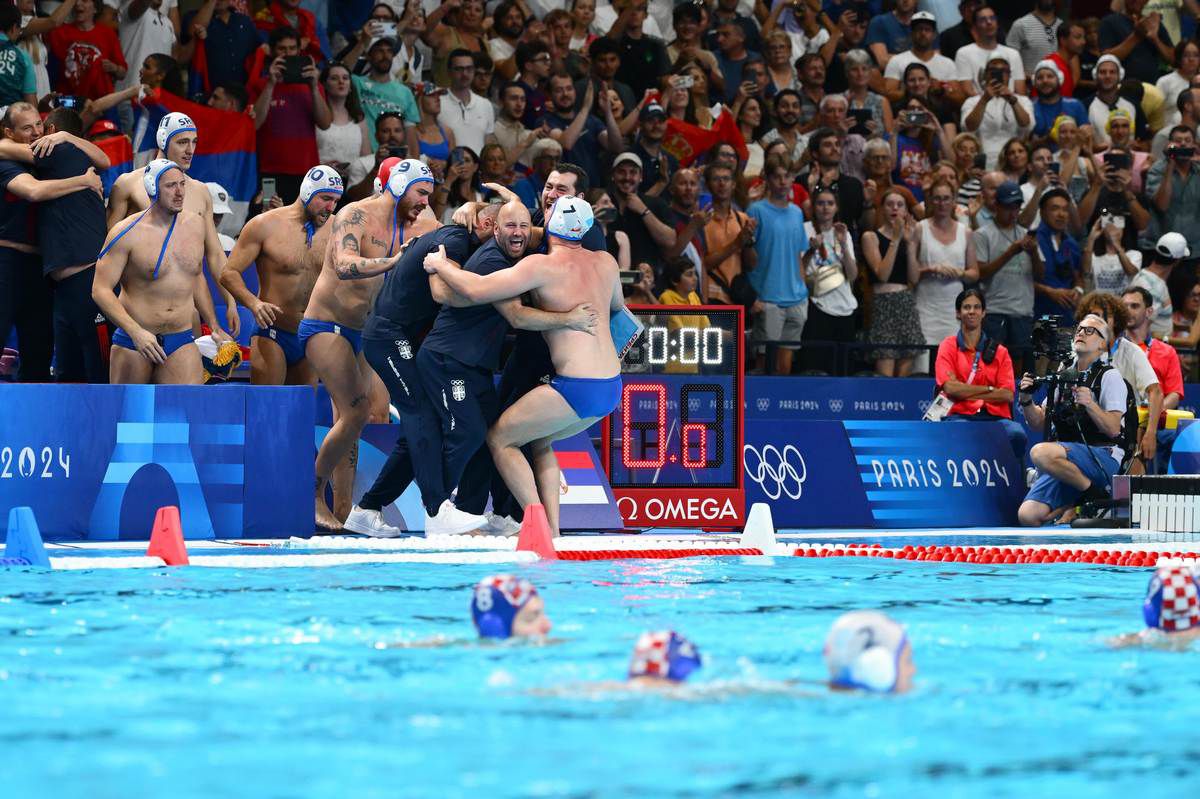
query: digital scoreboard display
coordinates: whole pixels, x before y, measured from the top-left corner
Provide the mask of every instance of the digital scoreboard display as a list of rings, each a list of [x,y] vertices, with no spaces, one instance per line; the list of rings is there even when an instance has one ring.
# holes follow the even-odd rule
[[[645,332],[626,354],[622,365],[623,389],[619,407],[603,422],[603,447],[606,470],[623,519],[628,526],[739,527],[744,519],[742,452],[743,439],[744,321],[741,306],[633,306],[629,308],[645,326]]]

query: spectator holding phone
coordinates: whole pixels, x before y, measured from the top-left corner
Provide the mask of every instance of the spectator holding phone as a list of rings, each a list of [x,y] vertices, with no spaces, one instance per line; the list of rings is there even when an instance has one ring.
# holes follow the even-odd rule
[[[1142,268],[1142,254],[1136,249],[1126,250],[1121,242],[1127,220],[1124,216],[1105,213],[1098,216],[1090,230],[1083,249],[1081,266],[1085,281],[1090,281],[1096,290],[1120,295]]]
[[[1150,197],[1155,213],[1157,231],[1181,233],[1187,243],[1187,248],[1193,253],[1200,253],[1200,158],[1197,154],[1195,130],[1180,124],[1172,129],[1164,158],[1152,166],[1147,174],[1146,194]]]
[[[951,151],[950,140],[943,127],[929,110],[915,98],[909,98],[906,106],[898,113],[896,134],[891,138],[889,163],[894,165],[894,178],[911,193],[915,202],[923,202],[925,198],[924,187],[932,170],[932,162],[935,155],[948,155]]]
[[[974,12],[972,19],[974,42],[958,49],[954,57],[961,89],[965,96],[978,95],[996,96],[996,92],[988,93],[988,84],[998,82],[1019,96],[1026,96],[1025,70],[1020,54],[1014,49],[998,42],[999,22],[995,9],[990,6],[981,4]],[[999,70],[1002,66],[1006,68],[1003,74],[993,70]],[[1003,61],[1003,65],[992,63],[998,60]]]
[[[122,52],[129,63],[140,64],[149,54],[160,53],[177,56],[175,50],[180,28],[180,17],[177,0],[133,0],[121,4],[118,29]],[[124,89],[137,84],[137,77],[122,70],[119,74],[113,73],[118,89]]]
[[[363,110],[348,69],[340,63],[329,63],[321,73],[320,80],[331,115],[331,125],[325,129],[317,128],[316,135],[320,163],[337,168],[344,182],[348,181],[349,170],[352,162],[363,156],[371,157],[371,141]]]
[[[870,111],[870,118],[865,121],[856,117],[857,125],[851,132],[866,137],[882,136],[885,132],[893,130],[893,119],[891,107],[882,96],[871,90],[869,84],[872,78],[873,66],[869,55],[863,50],[852,50],[845,54],[843,61],[847,83],[847,88],[844,95],[849,104],[848,112],[853,115],[855,111]]]
[[[981,93],[968,97],[961,108],[962,130],[977,134],[981,141],[989,169],[994,167],[1004,143],[1014,135],[1024,138],[1030,134],[1034,123],[1034,112],[1031,101],[1019,89],[1014,91],[1010,82],[1011,69],[1009,60],[1003,56],[997,56],[989,59],[979,71],[978,84],[983,87]],[[995,14],[986,7],[983,12]],[[964,53],[960,51],[959,59],[964,59]]]
[[[400,115],[394,111],[381,113],[375,120],[375,139],[377,146],[375,153],[361,156],[351,162],[348,172],[346,197],[351,201],[359,200],[371,196],[374,190],[373,183],[380,166],[385,159],[393,157],[402,159],[408,157],[407,134],[406,127]]]
[[[315,129],[327,130],[332,122],[332,114],[320,87],[320,74],[310,56],[300,54],[300,34],[294,29],[279,27],[271,31],[269,40],[271,60],[264,76],[256,82],[259,93],[254,105],[258,144],[258,162],[260,177],[273,177],[280,197],[285,205],[294,202],[299,193],[302,180],[312,165],[319,162]]]
[[[1131,177],[1131,189],[1136,194],[1140,194],[1143,188],[1145,174],[1154,158],[1144,150],[1134,150],[1133,119],[1125,109],[1117,108],[1111,111],[1105,124],[1105,132],[1110,140],[1109,150],[1104,153],[1093,154],[1093,159],[1096,167],[1101,170],[1109,160],[1105,157],[1110,153],[1119,152],[1127,154],[1127,158],[1115,160],[1120,164],[1119,168],[1129,170]]]
[[[447,173],[444,184],[446,201],[442,218],[443,224],[449,224],[454,211],[463,204],[470,202],[484,202],[484,194],[479,173],[479,156],[468,147],[459,146],[451,151]],[[439,188],[434,195],[435,201],[443,195]]]

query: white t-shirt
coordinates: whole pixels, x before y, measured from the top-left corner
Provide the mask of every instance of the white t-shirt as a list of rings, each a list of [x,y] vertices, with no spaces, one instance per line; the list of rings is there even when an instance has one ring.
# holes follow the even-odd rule
[[[833,265],[844,269],[841,258],[842,252],[848,252],[850,263],[854,262],[853,246],[847,233],[840,241],[831,229],[819,237],[811,221],[803,223],[812,249],[816,249],[823,240],[828,258],[823,261],[818,250],[814,255],[809,266],[809,274],[815,274],[820,268]],[[826,314],[838,317],[846,317],[851,315],[858,306],[849,281],[844,281],[839,286],[819,296],[810,296],[810,301]]]
[[[1005,45],[998,44],[994,49],[988,50],[973,43],[960,48],[956,53],[955,62],[958,80],[970,80],[976,92],[982,92],[983,88],[979,82],[979,72],[991,58],[1003,58],[1008,61],[1011,70],[1009,85],[1010,90],[1015,88],[1015,82],[1025,80],[1025,73],[1023,63],[1018,51]]]
[[[1101,378],[1099,395],[1096,399],[1101,408],[1106,411],[1118,411],[1125,414],[1128,393],[1128,388],[1118,367],[1105,372]],[[1123,458],[1124,452],[1123,448],[1116,446],[1106,448],[1113,459],[1119,464]]]
[[[1154,314],[1151,321],[1151,332],[1156,336],[1166,335],[1171,333],[1173,329],[1173,306],[1167,284],[1160,277],[1146,269],[1142,269],[1130,282],[1130,286],[1139,286],[1145,288],[1153,296],[1154,306]]]
[[[595,14],[591,27],[592,32],[599,36],[606,36],[618,18],[618,13],[609,2],[597,2],[595,10]],[[666,40],[663,28],[659,23],[652,7],[645,19],[642,26],[642,32],[644,36],[651,36]],[[670,21],[670,8],[667,8],[667,21]]]
[[[1096,290],[1108,292],[1119,296],[1129,284],[1131,279],[1122,266],[1119,256],[1114,253],[1102,255],[1094,255],[1092,259],[1092,272]],[[1129,261],[1140,270],[1142,263],[1141,251],[1129,250],[1124,253]]]
[[[471,92],[468,104],[463,104],[450,92],[441,97],[441,110],[438,117],[438,123],[453,132],[456,145],[469,147],[477,154],[481,152],[487,135],[494,131],[495,109],[489,100]]]
[[[1141,404],[1145,404],[1146,393],[1148,388],[1160,382],[1145,352],[1132,340],[1122,337],[1119,341],[1110,359],[1111,364],[1129,384],[1133,386]]]
[[[884,77],[903,82],[904,72],[911,63],[922,63],[927,67],[933,80],[942,81],[951,81],[959,79],[956,65],[954,61],[938,53],[927,61],[918,58],[911,49],[895,55],[889,60],[884,73]]]
[[[994,99],[987,104],[978,128],[974,132],[981,140],[987,159],[988,169],[997,169],[999,156],[1005,143],[1012,137],[1024,138],[1028,136],[1034,123],[1034,112],[1032,104],[1028,97],[1017,95],[1015,99],[1025,112],[1029,121],[1028,126],[1018,126],[1014,110],[1006,101]],[[963,104],[961,114],[961,129],[966,131],[966,120],[979,102],[986,98],[982,95],[975,95],[968,98]]]
[[[119,12],[119,38],[128,68],[126,75],[116,86],[119,91],[137,83],[141,65],[147,56],[156,53],[170,54],[177,39],[169,15],[170,10],[177,7],[177,0],[164,0],[159,8],[148,7],[137,20],[129,18],[128,11],[133,0],[122,0]]]
[[[515,52],[515,47],[500,37],[496,37],[488,41],[488,53],[492,60],[497,63],[511,58]]]

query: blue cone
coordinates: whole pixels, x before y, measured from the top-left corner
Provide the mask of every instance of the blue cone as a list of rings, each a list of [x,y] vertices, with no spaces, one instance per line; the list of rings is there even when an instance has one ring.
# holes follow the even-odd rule
[[[29,565],[48,569],[53,568],[46,553],[33,511],[29,506],[11,508],[9,513],[6,543],[2,563],[8,562],[4,565]]]

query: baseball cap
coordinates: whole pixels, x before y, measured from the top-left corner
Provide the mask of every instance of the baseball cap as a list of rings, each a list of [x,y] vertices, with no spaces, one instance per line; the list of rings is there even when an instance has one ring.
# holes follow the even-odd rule
[[[996,189],[996,201],[998,205],[1011,206],[1021,206],[1024,202],[1024,197],[1018,184],[1013,181],[1005,181]]]
[[[381,44],[385,44],[393,49],[393,51],[398,50],[396,38],[388,36],[383,36],[372,41],[367,49],[369,52],[377,46]]]
[[[1173,259],[1181,259],[1190,257],[1190,251],[1184,236],[1177,232],[1168,232],[1160,237],[1157,242],[1155,249],[1159,255]]]
[[[206,184],[212,200],[213,205],[212,214],[227,214],[232,212],[232,208],[229,204],[229,195],[225,188],[216,182],[207,182]]]
[[[105,134],[115,134],[121,132],[116,124],[110,120],[104,119],[98,119],[91,127],[88,132],[89,138]]]
[[[431,96],[441,96],[446,94],[447,90],[430,81],[426,81],[417,85],[415,93],[418,97]]]
[[[640,120],[656,116],[662,118],[666,117],[665,109],[658,102],[651,102],[644,106],[639,115]]]
[[[643,169],[643,163],[641,159],[637,154],[630,152],[623,152],[616,157],[613,162],[613,169],[614,169],[621,164],[627,162],[632,163],[640,169]]]
[[[911,16],[910,23],[910,27],[918,22],[925,22],[935,26],[936,28],[936,17],[931,12],[925,11],[918,11]]]

